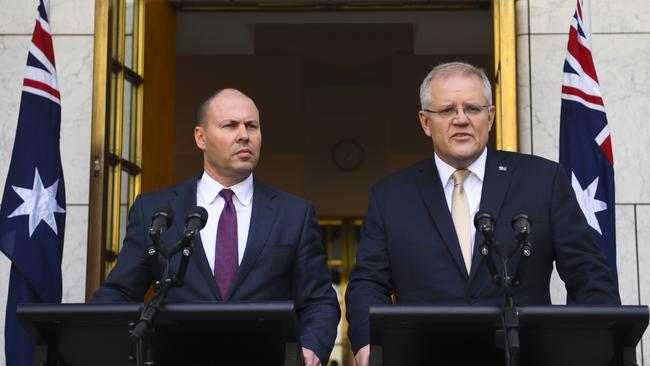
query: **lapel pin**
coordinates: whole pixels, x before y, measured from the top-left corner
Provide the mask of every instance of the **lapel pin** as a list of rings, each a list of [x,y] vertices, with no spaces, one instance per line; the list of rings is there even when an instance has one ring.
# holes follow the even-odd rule
[[[500,166],[502,165],[498,166],[498,170],[504,172],[508,170],[507,166]]]

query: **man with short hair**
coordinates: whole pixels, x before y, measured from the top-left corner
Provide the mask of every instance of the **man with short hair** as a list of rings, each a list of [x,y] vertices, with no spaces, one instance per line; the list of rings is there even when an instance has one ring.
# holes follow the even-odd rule
[[[337,297],[333,289],[314,209],[310,202],[265,185],[254,177],[253,171],[259,160],[262,137],[258,108],[249,97],[234,89],[224,89],[210,96],[199,108],[194,136],[197,147],[203,151],[204,170],[200,176],[166,189],[139,195],[130,211],[126,236],[116,266],[93,298],[93,302],[122,301],[142,301],[145,293],[154,279],[145,257],[148,225],[154,213],[168,206],[174,214],[175,222],[162,236],[164,243],[171,244],[183,233],[185,215],[196,205],[204,207],[209,213],[207,224],[194,241],[194,255],[189,259],[184,286],[169,289],[167,302],[189,302],[294,301],[299,325],[304,365],[326,365],[335,340],[340,313]]]
[[[423,81],[420,89],[421,109],[419,118],[423,131],[433,142],[434,156],[385,178],[370,189],[368,210],[357,249],[356,265],[351,274],[346,294],[347,318],[349,322],[349,334],[357,365],[369,365],[369,306],[390,304],[392,294],[398,304],[501,305],[503,292],[494,283],[476,243],[481,242],[472,223],[478,210],[488,212],[496,218],[495,237],[505,252],[511,244],[513,233],[510,223],[514,215],[522,212],[530,216],[533,226],[529,239],[535,248],[521,286],[514,289],[515,305],[550,304],[549,284],[554,262],[566,286],[569,298],[578,304],[620,304],[618,287],[581,211],[574,194],[560,165],[539,157],[494,150],[486,146],[496,109],[492,104],[491,86],[484,72],[469,64],[454,62],[436,66]],[[510,260],[509,270],[517,268],[518,258]]]

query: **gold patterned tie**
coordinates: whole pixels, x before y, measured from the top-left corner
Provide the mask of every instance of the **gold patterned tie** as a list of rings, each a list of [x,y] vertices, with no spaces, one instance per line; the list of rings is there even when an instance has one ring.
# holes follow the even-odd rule
[[[454,224],[463,257],[468,274],[470,273],[472,258],[471,232],[469,206],[468,199],[464,188],[463,183],[470,173],[468,169],[461,169],[454,172],[452,176],[454,181],[454,187],[452,197],[451,211]]]

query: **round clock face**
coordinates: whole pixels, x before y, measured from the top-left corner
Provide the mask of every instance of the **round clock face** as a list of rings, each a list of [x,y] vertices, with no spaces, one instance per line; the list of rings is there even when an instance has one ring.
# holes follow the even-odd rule
[[[343,139],[335,143],[332,148],[332,159],[337,168],[346,171],[350,171],[355,170],[360,167],[364,160],[365,156],[363,147],[358,141],[351,139]]]

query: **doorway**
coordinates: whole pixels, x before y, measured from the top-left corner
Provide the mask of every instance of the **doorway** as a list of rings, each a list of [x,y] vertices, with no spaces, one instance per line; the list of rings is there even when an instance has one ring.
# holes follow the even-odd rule
[[[142,149],[142,192],[160,188],[196,175],[201,169],[201,155],[194,145],[192,135],[197,105],[213,91],[226,87],[239,88],[255,100],[260,110],[264,135],[261,161],[255,176],[271,185],[311,200],[316,207],[333,275],[342,294],[353,263],[359,228],[366,210],[368,187],[384,176],[432,155],[430,141],[421,132],[417,118],[419,83],[432,67],[441,62],[460,59],[482,67],[494,81],[497,118],[491,139],[497,148],[516,151],[516,113],[514,41],[514,2],[508,0],[404,1],[277,1],[159,0],[146,3],[145,77]],[[103,250],[106,240],[99,234],[89,233],[89,249],[88,294],[92,294],[103,278],[102,264],[107,260]],[[345,342],[346,324],[343,318],[333,360],[339,365],[348,365],[351,356]],[[94,108],[98,110],[107,102],[100,92],[104,87],[96,73]],[[91,227],[104,227],[101,206],[91,217]],[[105,188],[97,186],[90,206],[105,201]],[[100,123],[93,122],[97,127],[97,141],[107,140],[106,132]],[[96,50],[106,49],[106,40],[95,41]],[[108,6],[98,1],[98,10]],[[98,121],[104,118],[103,113],[96,113]]]
[[[197,105],[214,91],[226,87],[235,87],[252,97],[260,110],[263,134],[262,158],[256,172],[258,178],[269,184],[311,200],[315,205],[319,215],[330,217],[360,216],[365,213],[368,187],[383,176],[431,155],[431,142],[421,131],[417,117],[419,106],[419,84],[432,67],[443,61],[464,60],[484,68],[490,76],[493,65],[492,16],[488,8],[471,10],[360,12],[177,12],[177,39],[174,180],[181,181],[196,175],[201,169],[201,156],[191,137]],[[339,161],[349,153],[357,154],[356,161]]]
[[[431,142],[421,131],[417,115],[419,108],[419,84],[433,66],[445,61],[462,60],[483,68],[489,76],[494,74],[493,20],[489,1],[482,6],[472,8],[422,9],[414,11],[404,6],[382,11],[256,11],[178,12],[176,16],[176,92],[174,180],[181,181],[196,175],[202,168],[202,160],[192,138],[196,106],[214,91],[226,87],[238,88],[254,100],[259,108],[263,135],[262,156],[255,176],[268,184],[310,200],[316,208],[336,288],[343,294],[354,258],[361,220],[367,207],[367,189],[383,176],[431,156]],[[347,365],[353,360],[347,339],[347,322],[343,318],[330,364]]]

